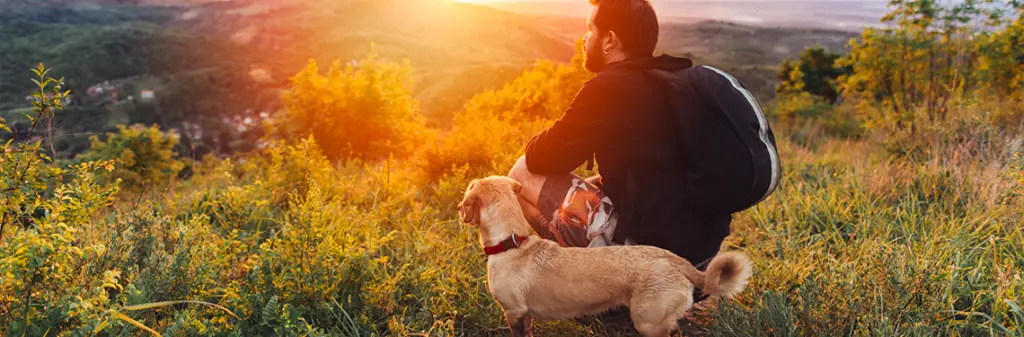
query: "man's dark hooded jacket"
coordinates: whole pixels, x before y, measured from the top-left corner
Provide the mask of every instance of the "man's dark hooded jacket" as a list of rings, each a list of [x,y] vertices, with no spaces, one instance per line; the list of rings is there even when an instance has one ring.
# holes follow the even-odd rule
[[[680,134],[671,114],[670,105],[663,87],[642,72],[651,69],[675,71],[693,66],[689,59],[666,56],[658,56],[611,63],[583,86],[567,111],[550,128],[531,139],[526,148],[526,164],[531,173],[545,175],[565,174],[595,158],[601,178],[601,187],[611,200],[620,217],[614,238],[621,243],[627,236],[642,245],[652,245],[667,249],[696,264],[712,257],[718,252],[721,242],[729,234],[730,212],[711,211],[692,206],[701,197],[685,191],[681,173],[688,163],[696,159],[686,154],[679,142]]]

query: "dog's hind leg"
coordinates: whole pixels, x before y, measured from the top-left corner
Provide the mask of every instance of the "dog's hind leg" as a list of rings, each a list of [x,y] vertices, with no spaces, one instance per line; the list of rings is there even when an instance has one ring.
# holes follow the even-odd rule
[[[673,331],[678,329],[678,321],[692,305],[692,287],[687,287],[681,291],[665,291],[658,294],[640,294],[632,298],[630,308],[635,327],[644,337],[669,337]]]
[[[671,329],[662,326],[648,325],[637,325],[637,331],[644,337],[671,337]]]
[[[524,313],[517,316],[506,313],[506,320],[512,333],[513,337],[532,337],[532,320],[529,315]]]

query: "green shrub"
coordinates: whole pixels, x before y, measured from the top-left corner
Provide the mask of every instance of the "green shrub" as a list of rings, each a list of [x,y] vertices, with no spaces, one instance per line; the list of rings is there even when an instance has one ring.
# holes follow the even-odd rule
[[[936,158],[953,159],[964,161],[979,160],[991,160],[996,158],[983,158],[997,153],[999,149],[1010,144],[1021,130],[1020,125],[1013,126],[1001,123],[998,117],[1001,111],[990,103],[965,100],[957,100],[949,118],[945,120],[929,120],[923,110],[912,111],[914,128],[899,128],[891,124],[887,126],[874,125],[877,131],[886,130],[887,136],[879,136],[879,140],[890,154],[919,161]]]
[[[397,64],[380,59],[372,52],[369,56],[355,63],[342,66],[337,60],[325,74],[321,74],[315,61],[311,61],[308,66],[291,79],[291,87],[282,97],[285,111],[272,123],[271,136],[295,143],[312,136],[330,160],[355,158],[360,159],[381,159],[393,155],[401,157],[412,153],[426,136],[424,121],[408,88],[411,82],[411,69],[407,63]]]
[[[40,141],[27,142],[9,142],[0,145],[0,177],[0,190],[4,191],[0,203],[0,312],[0,331],[5,335],[81,334],[87,331],[101,331],[104,324],[112,318],[121,288],[119,271],[90,263],[102,258],[107,248],[97,242],[79,242],[82,232],[81,224],[90,222],[113,203],[117,184],[100,184],[94,178],[94,172],[113,169],[112,162],[89,162],[62,169],[54,165],[40,150]],[[33,114],[29,118],[33,128],[64,107],[61,103],[68,92],[61,91],[62,82],[47,77],[48,70],[41,64],[35,70],[38,86]],[[9,131],[6,124],[0,121],[0,129]]]
[[[841,76],[849,75],[852,69],[848,67],[837,67],[836,62],[841,55],[829,51],[820,46],[816,46],[805,49],[797,58],[785,60],[777,74],[779,82],[776,88],[776,93],[783,94],[808,93],[833,105],[839,97],[839,93],[836,83]]]
[[[988,6],[978,2],[894,1],[892,11],[884,17],[885,27],[865,29],[859,38],[851,41],[848,54],[837,61],[836,65],[851,68],[852,72],[841,77],[839,86],[844,98],[863,104],[860,108],[876,110],[869,118],[886,127],[885,132],[909,130],[914,133],[920,122],[940,123],[970,110],[958,109],[958,104],[969,100],[1018,99],[1022,96],[1020,81],[1024,76],[1024,67],[1017,62],[1024,23],[1024,15],[1017,3],[1000,6]]]
[[[519,156],[529,138],[549,125],[550,121],[561,116],[568,107],[576,93],[592,75],[582,68],[582,54],[577,54],[569,65],[558,65],[548,62],[541,62],[501,89],[481,93],[467,102],[464,109],[456,114],[452,130],[423,150],[417,160],[428,181],[434,181],[460,167],[468,166],[470,175],[505,174]]]
[[[865,132],[860,117],[855,113],[855,109],[851,106],[846,104],[835,105],[828,103],[825,99],[806,92],[780,94],[776,99],[774,112],[779,125],[784,128],[797,128],[804,127],[810,124],[820,126],[825,135],[841,138],[855,138],[863,136]]]
[[[829,103],[824,99],[805,92],[780,95],[776,97],[776,116],[781,122],[790,123],[800,120],[816,119],[825,115],[832,109],[833,105]]]
[[[157,187],[164,186],[174,179],[184,166],[173,149],[177,145],[179,140],[175,132],[163,133],[158,126],[147,127],[140,125],[134,125],[130,127],[118,125],[118,132],[108,133],[104,139],[95,136],[91,137],[91,149],[76,159],[80,162],[115,160],[117,164],[115,169],[108,176],[109,180],[119,179],[125,188],[133,190],[140,190],[147,187]]]

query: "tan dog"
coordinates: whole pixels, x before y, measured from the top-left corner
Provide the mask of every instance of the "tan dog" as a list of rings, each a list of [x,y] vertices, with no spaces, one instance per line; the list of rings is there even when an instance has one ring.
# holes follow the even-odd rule
[[[508,177],[493,176],[471,182],[458,208],[462,221],[479,227],[479,238],[488,255],[488,281],[490,292],[501,307],[514,336],[532,336],[530,319],[557,320],[597,314],[619,306],[628,306],[636,329],[645,337],[665,337],[678,328],[677,322],[693,304],[692,292],[695,285],[713,296],[730,297],[742,291],[752,273],[750,260],[743,254],[735,252],[721,253],[710,262],[706,273],[699,271],[688,261],[666,250],[650,246],[620,246],[593,248],[565,248],[534,235],[522,212],[517,197],[522,185]]]

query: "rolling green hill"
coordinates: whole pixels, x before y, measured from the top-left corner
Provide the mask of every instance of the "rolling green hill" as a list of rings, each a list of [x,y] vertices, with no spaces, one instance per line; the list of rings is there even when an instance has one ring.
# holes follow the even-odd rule
[[[55,137],[59,150],[69,156],[86,148],[88,135],[112,130],[117,123],[158,123],[163,127],[183,130],[186,124],[199,126],[185,136],[188,153],[244,150],[259,133],[258,128],[239,128],[234,122],[247,118],[256,120],[279,108],[279,91],[288,85],[288,80],[312,59],[325,66],[336,60],[347,62],[364,57],[374,49],[380,57],[396,61],[407,60],[414,70],[412,90],[425,116],[434,125],[446,127],[452,115],[474,94],[503,85],[540,60],[568,62],[583,31],[580,18],[518,14],[481,6],[444,0],[407,1],[403,0],[295,1],[266,0],[240,1],[152,2],[97,1],[49,6],[17,6],[0,14],[0,37],[12,43],[0,44],[0,116],[16,119],[32,86],[27,69],[42,61],[66,78],[76,100]],[[665,23],[660,51],[694,57],[698,62],[712,64],[734,73],[764,100],[773,96],[775,66],[806,47],[820,43],[831,49],[841,49],[851,35],[842,31],[753,27],[713,21],[693,23]],[[94,97],[87,94],[89,87],[109,80],[119,94],[114,100],[109,91]],[[156,100],[127,102],[128,95],[137,98],[141,90],[155,90]],[[264,75],[257,81],[252,77],[254,69]]]

